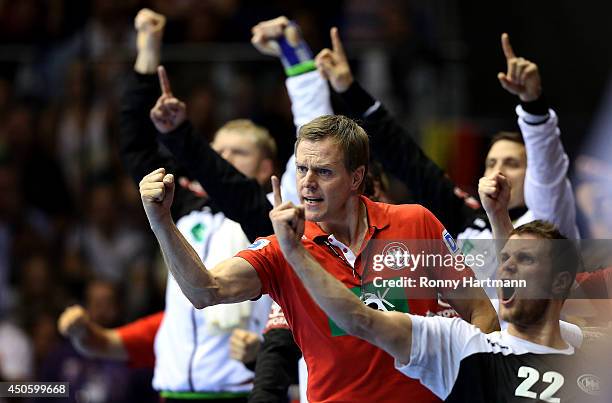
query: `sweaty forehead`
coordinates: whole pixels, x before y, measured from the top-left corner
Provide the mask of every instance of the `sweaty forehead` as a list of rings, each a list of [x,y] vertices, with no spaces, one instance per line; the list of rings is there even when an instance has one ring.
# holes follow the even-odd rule
[[[296,149],[296,161],[300,164],[333,165],[343,163],[343,153],[339,145],[330,139],[326,139],[318,141],[301,140]]]

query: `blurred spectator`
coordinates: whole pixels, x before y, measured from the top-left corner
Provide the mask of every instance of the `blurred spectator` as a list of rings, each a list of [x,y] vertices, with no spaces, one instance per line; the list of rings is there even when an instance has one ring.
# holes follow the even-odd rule
[[[72,232],[68,243],[69,253],[79,253],[88,267],[90,267],[95,277],[112,281],[118,283],[125,279],[129,267],[141,259],[147,259],[147,239],[142,230],[136,230],[126,225],[121,207],[121,200],[113,182],[101,181],[92,186],[88,195],[85,220],[81,225]]]
[[[76,197],[84,190],[85,179],[109,168],[110,146],[108,141],[107,106],[103,99],[94,98],[92,73],[83,61],[76,61],[70,67],[66,75],[65,100],[59,115],[59,120],[57,130],[57,151],[65,174],[72,192]]]
[[[85,402],[92,403],[113,402],[154,401],[154,395],[149,384],[140,380],[145,375],[150,380],[151,374],[130,370],[126,364],[105,360],[85,358],[76,351],[68,340],[62,340],[45,358],[41,365],[37,380],[42,381],[59,381],[70,382],[70,395],[69,402]],[[105,327],[116,327],[120,322],[120,316],[122,303],[117,288],[111,283],[103,281],[93,281],[87,286],[85,306],[90,316],[91,320]],[[56,333],[55,319],[50,323]]]
[[[192,90],[187,103],[189,119],[197,132],[208,135],[208,140],[212,141],[215,130],[214,121],[214,117],[216,113],[215,108],[215,95],[210,87],[199,85]]]
[[[45,213],[55,215],[65,215],[71,210],[71,199],[59,164],[55,156],[49,150],[45,149],[38,132],[38,120],[34,109],[30,104],[16,103],[9,108],[6,114],[6,119],[0,133],[0,143],[5,150],[5,157],[10,159],[21,175],[20,180],[17,184],[21,189],[23,197],[28,204],[39,209]]]
[[[17,277],[17,271],[18,259],[29,255],[38,250],[44,250],[48,248],[49,224],[47,217],[38,210],[31,208],[29,204],[24,201],[21,189],[22,182],[19,169],[14,165],[3,160],[0,164],[0,312],[10,307],[14,302],[15,296],[10,283],[15,284]]]
[[[51,264],[49,258],[44,252],[31,251],[31,255],[22,259],[18,265],[19,286],[18,287],[18,300],[15,309],[16,318],[18,322],[28,329],[32,329],[36,324],[40,317],[46,314],[52,315],[57,314],[66,303],[67,299],[65,294],[61,288],[55,275],[57,270],[51,268]]]
[[[33,352],[32,344],[26,333],[14,324],[8,321],[4,320],[0,317],[0,381],[23,381],[33,379]]]

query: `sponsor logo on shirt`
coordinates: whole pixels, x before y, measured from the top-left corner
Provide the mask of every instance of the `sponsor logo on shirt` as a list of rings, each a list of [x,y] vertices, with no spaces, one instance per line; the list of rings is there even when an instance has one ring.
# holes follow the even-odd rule
[[[585,374],[580,376],[577,380],[577,384],[581,390],[590,395],[600,395],[600,386],[601,382],[600,378],[595,375],[589,374]]]
[[[458,253],[459,249],[457,244],[450,233],[445,229],[442,233],[442,237],[444,242],[451,253],[453,254]]]
[[[367,283],[360,287],[355,287],[348,289],[367,306],[371,308],[383,311],[394,311],[406,313],[410,313],[410,308],[407,297],[406,292],[403,288],[388,288],[375,286],[374,283]],[[331,318],[327,317],[332,337],[348,335],[347,333],[334,322]]]
[[[288,329],[290,328],[282,310],[279,305],[273,302],[271,309],[264,331],[265,333],[271,329]]]
[[[203,241],[205,237],[206,227],[207,226],[202,223],[198,223],[192,227],[191,232],[191,233],[193,237],[197,242],[201,242]]]
[[[266,239],[259,239],[254,242],[249,246],[246,248],[249,250],[259,250],[265,247],[270,244],[270,241]]]

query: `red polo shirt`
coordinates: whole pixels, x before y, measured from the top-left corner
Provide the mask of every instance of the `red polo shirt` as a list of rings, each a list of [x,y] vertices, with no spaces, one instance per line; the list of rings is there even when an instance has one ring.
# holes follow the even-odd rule
[[[311,403],[322,402],[396,402],[400,401],[421,402],[435,402],[440,401],[416,380],[408,378],[395,369],[393,358],[382,350],[363,340],[347,335],[331,321],[312,299],[283,256],[275,235],[258,240],[246,250],[239,252],[237,256],[245,259],[255,268],[262,284],[262,293],[267,293],[280,305],[292,330],[296,341],[303,353],[308,369],[308,398]],[[330,243],[330,235],[326,233],[314,222],[306,222],[303,244],[310,254],[331,274],[359,296],[361,289],[364,266],[361,261],[365,247],[374,240],[390,240],[441,239],[445,230],[433,214],[420,205],[392,205],[373,202],[362,196],[361,201],[366,205],[369,226],[364,244],[355,261],[355,272],[340,245]],[[437,298],[411,299],[408,294],[402,302],[410,313],[424,315],[437,311]],[[454,276],[473,275],[469,269]],[[397,309],[397,300],[393,300]]]

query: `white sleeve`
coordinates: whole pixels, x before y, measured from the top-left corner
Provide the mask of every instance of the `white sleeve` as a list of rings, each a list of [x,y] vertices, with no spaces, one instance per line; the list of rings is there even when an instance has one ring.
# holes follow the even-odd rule
[[[287,78],[286,83],[286,87],[290,98],[294,124],[297,130],[303,125],[320,116],[327,115],[333,115],[333,110],[331,105],[329,88],[327,83],[317,70]]]
[[[474,340],[479,345],[479,339],[485,340],[483,333],[474,326],[460,318],[426,317],[410,315],[412,322],[412,340],[410,360],[408,364],[404,365],[396,360],[395,367],[406,376],[417,379],[443,401],[449,395],[457,378],[461,361],[472,349],[468,349],[468,345],[473,345]]]
[[[567,176],[569,164],[569,159],[562,146],[557,116],[553,110],[549,110],[548,120],[546,117],[529,114],[519,105],[516,109],[519,124],[525,143],[527,158],[527,168],[524,188],[525,202],[535,219],[547,220],[555,224],[564,235],[572,239],[580,239],[576,223],[576,209],[574,196],[571,184]]]
[[[580,348],[582,344],[583,340],[583,333],[580,327],[574,324],[561,320],[559,321],[561,336],[567,343],[576,348]]]
[[[329,89],[327,83],[321,76],[317,70],[287,78],[286,82],[286,86],[291,102],[294,123],[297,131],[303,125],[320,116],[325,115],[331,115],[334,113],[331,105]],[[299,198],[297,194],[296,185],[295,156],[292,155],[287,164],[281,179],[281,190],[283,201],[290,201],[295,204],[299,204]]]

